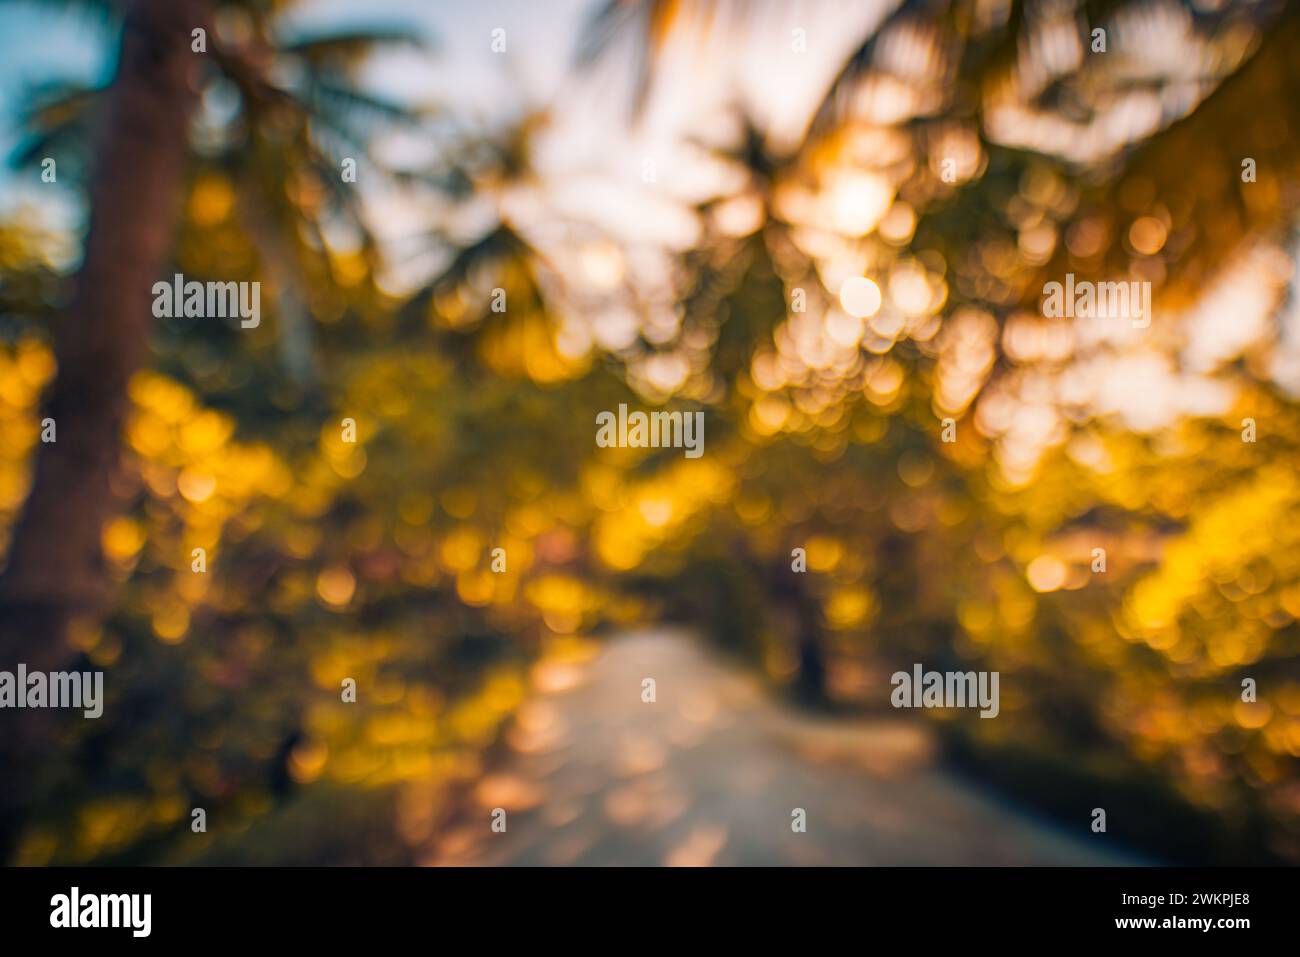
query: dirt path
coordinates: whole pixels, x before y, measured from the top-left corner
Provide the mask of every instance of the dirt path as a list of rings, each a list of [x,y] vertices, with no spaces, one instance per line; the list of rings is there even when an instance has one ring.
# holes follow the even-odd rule
[[[1010,864],[1091,865],[1139,863],[1108,850],[1082,817],[1078,835],[1070,836],[935,766],[931,739],[923,721],[907,719],[848,723],[804,718],[771,701],[757,680],[711,658],[698,640],[671,630],[655,630],[617,637],[587,664],[549,672],[509,733],[510,756],[478,785],[474,807],[430,850],[430,863],[501,865],[746,865],[813,864],[835,865]],[[506,832],[491,831],[492,809],[506,809]],[[642,702],[642,679],[656,679],[656,702]],[[806,812],[806,833],[792,831],[792,811]]]

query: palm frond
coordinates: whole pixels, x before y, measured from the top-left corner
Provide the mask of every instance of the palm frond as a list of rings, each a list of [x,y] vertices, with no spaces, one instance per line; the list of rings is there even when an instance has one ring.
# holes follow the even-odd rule
[[[591,16],[583,30],[576,52],[576,66],[582,70],[588,70],[604,59],[618,42],[626,41],[632,50],[631,69],[633,87],[632,112],[635,117],[641,114],[653,83],[655,64],[673,28],[683,11],[681,0],[606,0]],[[713,14],[726,0],[710,0],[700,8],[705,13]]]
[[[331,122],[334,126],[341,122],[358,122],[372,129],[376,125],[413,125],[419,123],[422,117],[419,111],[362,90],[337,78],[314,73],[308,81],[303,97],[297,99],[309,106],[312,118]]]
[[[71,158],[84,153],[88,147],[92,121],[96,106],[104,92],[103,87],[92,87],[70,81],[59,81],[34,88],[22,98],[31,105],[19,113],[18,125],[28,132],[10,155],[10,164],[16,167],[23,167],[55,153],[67,155]]]
[[[461,248],[435,282],[436,286],[456,286],[469,283],[483,271],[493,269],[500,263],[512,257],[529,255],[531,245],[507,224],[499,223],[496,227],[475,242]]]
[[[1191,200],[1189,237],[1178,258],[1178,280],[1189,287],[1207,282],[1237,248],[1241,239],[1293,218],[1300,206],[1294,191],[1279,190],[1275,203],[1247,202],[1247,192],[1258,187],[1242,182],[1242,160],[1249,157],[1277,183],[1300,174],[1300,102],[1293,93],[1300,85],[1300,68],[1294,54],[1300,43],[1300,10],[1290,3],[1276,20],[1262,25],[1259,46],[1192,111],[1129,149],[1116,176],[1088,191],[1083,208],[1113,209],[1116,183],[1136,178],[1159,185],[1154,201],[1175,209]],[[1267,117],[1269,122],[1242,123],[1241,117]],[[1124,252],[1117,243],[1116,255]]]
[[[880,41],[895,25],[922,14],[935,5],[935,0],[900,0],[843,65],[831,83],[811,122],[807,139],[811,142],[819,139],[843,123],[847,116],[851,101],[859,86],[870,72]]]
[[[282,54],[300,58],[314,69],[351,70],[375,50],[408,47],[419,50],[429,48],[430,42],[414,29],[403,26],[389,26],[305,36],[281,44],[276,48]]]

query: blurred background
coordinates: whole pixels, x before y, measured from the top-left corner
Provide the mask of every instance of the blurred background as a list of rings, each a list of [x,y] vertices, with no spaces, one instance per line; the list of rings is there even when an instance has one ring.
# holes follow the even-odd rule
[[[900,0],[567,0],[466,3],[316,0],[65,0],[0,4],[0,556],[0,667],[104,670],[105,713],[0,712],[0,854],[12,864],[1297,863],[1300,854],[1300,305],[1294,295],[1300,251],[1300,8],[1272,0]],[[999,671],[1001,712],[891,709],[889,675],[918,661],[930,669]],[[262,322],[153,318],[152,282],[172,277],[261,283]],[[705,451],[597,448],[595,414],[619,407],[704,411]],[[1152,323],[1044,316],[1044,283],[1076,280],[1150,282]]]

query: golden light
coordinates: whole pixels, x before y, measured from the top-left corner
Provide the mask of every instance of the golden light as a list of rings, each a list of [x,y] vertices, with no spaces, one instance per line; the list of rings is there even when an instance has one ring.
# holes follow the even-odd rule
[[[1233,716],[1238,725],[1247,729],[1258,729],[1267,725],[1272,715],[1272,707],[1266,702],[1248,702],[1238,701],[1234,703]]]
[[[896,265],[890,272],[889,287],[891,298],[898,308],[909,315],[921,315],[929,310],[934,300],[934,293],[931,288],[926,270],[916,262],[904,262]]]
[[[762,226],[765,218],[765,213],[761,199],[757,195],[747,194],[730,198],[720,203],[712,209],[712,217],[715,228],[725,236],[740,237],[750,235]]]
[[[858,586],[836,588],[831,594],[824,611],[825,618],[832,628],[842,630],[861,626],[875,611],[875,599],[869,590]]]
[[[1056,247],[1057,234],[1055,225],[1049,221],[1044,221],[1033,226],[1022,229],[1018,236],[1018,247],[1021,254],[1030,265],[1043,265],[1049,260]]]
[[[177,487],[183,497],[189,501],[198,504],[203,502],[210,498],[216,488],[216,480],[214,476],[205,472],[191,468],[187,468],[181,472],[177,478]]]
[[[829,194],[831,223],[836,230],[850,236],[861,236],[871,232],[889,208],[893,198],[893,191],[885,181],[877,176],[860,172],[852,172],[841,175],[832,186]]]
[[[328,757],[328,746],[322,741],[304,740],[294,747],[290,755],[290,773],[296,782],[302,784],[308,783],[318,778],[325,767]]]
[[[609,291],[617,288],[623,280],[625,272],[624,258],[620,249],[611,242],[598,242],[585,245],[579,255],[582,270],[593,286],[602,291]]]
[[[125,517],[118,517],[105,524],[102,534],[102,547],[107,555],[118,561],[125,561],[135,556],[146,542],[146,534],[144,528],[137,522]]]
[[[228,216],[234,204],[234,192],[228,180],[221,176],[204,176],[197,181],[190,195],[188,206],[191,219],[199,226],[209,227],[221,222]]]
[[[1138,253],[1145,255],[1155,255],[1165,244],[1168,232],[1164,223],[1155,217],[1145,216],[1134,221],[1129,231],[1129,242]]]
[[[749,423],[760,435],[767,436],[774,435],[785,427],[791,416],[791,408],[788,402],[781,398],[773,396],[765,396],[755,403],[751,409],[748,419]]]
[[[352,573],[346,567],[337,567],[324,569],[317,578],[316,589],[320,598],[329,605],[337,607],[346,605],[352,598],[355,591],[356,581]]]
[[[660,528],[664,526],[671,520],[673,513],[673,504],[671,500],[660,498],[642,500],[639,504],[638,509],[642,517],[650,527]]]
[[[861,340],[863,333],[863,325],[860,319],[851,316],[840,310],[832,309],[826,317],[825,326],[826,335],[834,344],[842,348],[851,348],[856,346]]]
[[[875,315],[882,306],[883,296],[879,285],[868,277],[851,277],[842,284],[840,291],[840,302],[846,312],[855,318],[864,319]]]
[[[879,223],[878,231],[882,238],[891,244],[900,245],[907,243],[911,239],[916,227],[917,221],[916,213],[911,205],[901,200],[892,204],[888,212]]]
[[[152,623],[155,634],[161,641],[167,644],[177,644],[182,641],[190,625],[190,612],[183,603],[169,603],[154,613]]]
[[[1054,557],[1047,555],[1041,555],[1032,560],[1026,570],[1026,576],[1031,587],[1037,592],[1044,593],[1059,590],[1065,583],[1068,571],[1064,563]]]

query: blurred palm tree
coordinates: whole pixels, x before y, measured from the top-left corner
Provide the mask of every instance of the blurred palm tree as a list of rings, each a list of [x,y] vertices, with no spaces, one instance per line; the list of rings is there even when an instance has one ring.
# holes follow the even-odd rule
[[[562,272],[533,236],[539,205],[545,203],[548,184],[535,168],[536,143],[550,121],[545,110],[530,108],[498,129],[456,126],[438,164],[423,177],[438,193],[446,208],[441,224],[426,238],[445,258],[431,279],[413,294],[406,306],[409,327],[433,332],[439,349],[467,360],[463,367],[467,371],[477,366],[495,373],[550,384],[584,372],[587,362],[563,357],[558,349],[559,318],[563,315],[570,290]]]
[[[115,78],[102,90],[51,86],[28,117],[32,134],[13,159],[22,166],[53,154],[69,169],[88,169],[89,229],[70,301],[53,328],[58,371],[43,413],[57,422],[57,441],[38,446],[31,491],[13,530],[7,563],[0,577],[0,648],[9,667],[20,661],[35,669],[53,667],[72,654],[67,639],[72,624],[102,617],[111,596],[101,546],[101,532],[114,506],[113,482],[128,406],[128,383],[142,364],[152,331],[152,288],[174,256],[177,224],[189,177],[220,176],[232,186],[237,215],[278,298],[280,351],[286,369],[309,387],[314,365],[312,323],[303,304],[307,278],[331,277],[325,225],[349,227],[367,261],[373,261],[376,246],[360,213],[355,178],[343,177],[342,159],[365,163],[370,136],[386,124],[416,122],[412,112],[362,92],[352,80],[353,70],[370,51],[385,45],[419,43],[408,31],[384,29],[278,39],[280,17],[289,4],[267,0],[84,0],[75,4],[121,26]],[[40,758],[49,723],[41,711],[24,711],[24,725],[0,751],[6,781],[25,781]],[[0,858],[17,833],[26,789],[6,786],[0,805]]]
[[[1194,235],[1180,251],[1180,283],[1204,283],[1243,238],[1294,219],[1300,198],[1280,185],[1300,171],[1300,105],[1293,94],[1300,80],[1292,52],[1300,29],[1300,9],[1274,0],[1242,5],[1161,4],[1145,0],[1082,0],[1066,7],[1041,8],[1015,0],[999,7],[962,0],[903,0],[882,3],[880,20],[846,58],[814,110],[803,141],[781,171],[785,176],[836,154],[835,139],[857,125],[893,127],[912,137],[917,167],[906,187],[927,201],[918,211],[917,242],[941,243],[949,235],[968,242],[983,230],[1006,231],[1003,211],[987,199],[1013,187],[1032,164],[1051,166],[1068,177],[1092,170],[1085,197],[1059,231],[1084,218],[1101,216],[1115,229],[1133,215],[1123,187],[1134,183],[1157,190],[1147,205],[1183,206]],[[610,0],[598,7],[579,46],[578,66],[586,71],[618,48],[630,50],[633,115],[639,115],[653,87],[656,66],[669,42],[685,33],[705,33],[720,23],[741,36],[752,34],[774,8],[764,4],[742,6],[727,0]],[[1070,150],[1128,102],[1119,97],[1175,91],[1154,130],[1124,136],[1089,158]],[[959,127],[972,134],[986,160],[978,172],[949,189],[936,173],[944,133]],[[1076,133],[1030,146],[1011,139],[991,113],[1013,106],[1023,118],[1058,121]],[[753,174],[742,191],[774,175],[762,132],[746,122],[731,159]],[[861,98],[865,88],[880,81],[914,105],[895,122],[874,119]],[[1180,59],[1143,64],[1133,45],[1160,40],[1142,31],[1168,34],[1181,29],[1188,47]],[[1065,272],[1066,245],[1059,242],[1051,260],[1027,271],[1015,292],[1025,306],[1036,303],[1045,275]],[[1073,31],[1081,56],[1063,67],[1049,59],[1051,30]],[[1109,244],[1101,269],[1115,270],[1134,255],[1120,242]],[[1242,163],[1250,157],[1264,188],[1243,188]],[[1109,37],[1108,53],[1093,50],[1098,29]],[[1126,49],[1114,46],[1123,32],[1133,37]]]
[[[32,491],[17,526],[0,587],[1,618],[12,625],[4,647],[19,660],[31,662],[63,655],[61,637],[72,618],[101,611],[107,596],[100,555],[100,530],[111,506],[109,478],[118,454],[129,377],[139,367],[150,332],[152,287],[173,253],[173,231],[188,175],[218,174],[232,185],[236,208],[276,297],[281,360],[292,379],[309,387],[315,373],[312,323],[304,304],[306,276],[331,276],[325,225],[350,230],[368,264],[375,263],[376,243],[361,213],[354,176],[344,176],[343,160],[365,164],[372,135],[386,125],[417,123],[416,113],[358,89],[352,74],[365,57],[380,47],[421,42],[403,29],[371,29],[278,39],[280,17],[289,4],[259,0],[133,0],[122,5],[121,44],[116,77],[102,90],[56,85],[46,89],[26,118],[32,133],[12,159],[21,166],[55,154],[91,167],[89,232],[71,303],[55,327],[59,371],[45,412],[57,422],[59,442],[40,446]],[[81,3],[109,18],[120,11],[118,3]],[[204,30],[203,51],[194,34]]]

